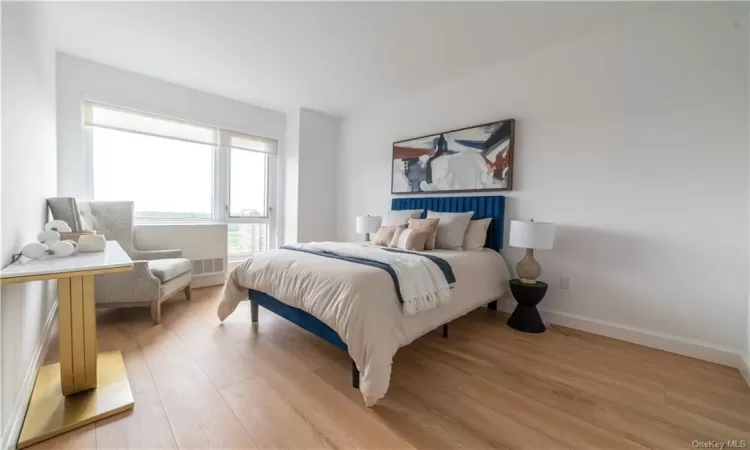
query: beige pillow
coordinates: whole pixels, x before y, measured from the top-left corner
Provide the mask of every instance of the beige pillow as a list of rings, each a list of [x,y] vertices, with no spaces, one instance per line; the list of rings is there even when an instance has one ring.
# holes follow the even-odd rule
[[[462,213],[456,213],[428,211],[427,218],[440,218],[436,235],[435,248],[439,249],[456,250],[461,250],[466,232],[473,215],[473,211]]]
[[[464,238],[463,247],[464,250],[479,250],[483,248],[485,244],[487,236],[487,231],[493,218],[484,218],[486,219],[471,220],[468,227]]]
[[[413,229],[427,233],[427,239],[424,247],[426,251],[435,249],[435,240],[440,218],[430,218],[428,219],[409,219],[408,224],[408,229]]]
[[[428,237],[428,233],[414,229],[406,228],[400,235],[397,244],[397,248],[407,250],[421,251],[425,250],[425,243]]]
[[[396,248],[397,248],[400,235],[407,229],[406,226],[402,225],[401,226],[397,226],[390,242],[387,247]]]
[[[373,235],[371,242],[375,245],[388,246],[398,226],[388,226],[382,227]]]
[[[383,226],[406,225],[410,218],[420,218],[423,210],[392,210],[387,213],[384,218],[381,225]]]

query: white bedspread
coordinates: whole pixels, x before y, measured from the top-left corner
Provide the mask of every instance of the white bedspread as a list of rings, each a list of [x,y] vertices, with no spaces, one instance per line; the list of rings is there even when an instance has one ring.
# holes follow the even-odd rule
[[[450,298],[450,288],[445,275],[435,262],[418,254],[387,250],[382,247],[342,242],[314,242],[305,244],[293,244],[289,246],[306,250],[329,252],[338,255],[382,263],[391,267],[398,281],[401,295],[403,313],[407,316],[413,316],[445,304]]]
[[[257,254],[232,269],[216,312],[222,321],[234,310],[239,302],[246,299],[248,289],[261,291],[287,304],[308,312],[336,331],[348,347],[350,355],[360,370],[360,388],[367,406],[373,406],[387,391],[390,380],[392,358],[398,349],[431,330],[501,296],[506,290],[510,271],[499,253],[489,250],[470,252],[437,251],[433,253],[451,263],[456,279],[448,303],[435,309],[410,317],[403,316],[390,274],[379,268],[292,250],[278,249]]]

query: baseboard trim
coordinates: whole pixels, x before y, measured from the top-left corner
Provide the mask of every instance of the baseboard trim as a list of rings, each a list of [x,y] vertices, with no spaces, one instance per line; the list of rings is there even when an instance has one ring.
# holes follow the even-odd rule
[[[58,303],[55,301],[47,316],[41,336],[33,355],[12,410],[9,425],[0,438],[0,449],[15,449],[21,430],[31,396],[37,373],[43,362],[46,355],[46,351],[54,334],[58,309]]]
[[[750,385],[750,360],[748,360],[750,355],[745,354],[740,356],[740,360],[739,369],[749,387]]]
[[[540,308],[540,314],[545,322],[572,328],[669,352],[700,359],[732,367],[741,367],[742,359],[738,351],[731,349],[696,340],[683,338],[667,334],[621,324],[554,310],[548,310]],[[505,311],[511,313],[516,306],[513,300],[500,303]]]
[[[738,352],[696,340],[682,338],[667,334],[616,323],[550,310],[539,310],[544,320],[552,323],[577,329],[670,352],[713,362],[737,368],[739,356]]]

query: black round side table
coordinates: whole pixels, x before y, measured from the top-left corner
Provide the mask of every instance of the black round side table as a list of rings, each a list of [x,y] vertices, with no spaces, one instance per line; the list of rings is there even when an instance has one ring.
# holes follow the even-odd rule
[[[535,306],[543,299],[548,287],[546,283],[538,281],[532,284],[522,282],[518,279],[512,279],[510,282],[511,291],[518,304],[513,313],[507,322],[509,326],[517,330],[530,333],[543,333],[546,329]]]

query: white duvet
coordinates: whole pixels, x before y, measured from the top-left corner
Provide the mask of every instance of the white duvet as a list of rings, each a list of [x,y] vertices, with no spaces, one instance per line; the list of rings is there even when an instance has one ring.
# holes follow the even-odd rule
[[[234,310],[239,302],[247,299],[248,289],[261,291],[289,305],[306,311],[335,330],[346,344],[350,355],[360,371],[360,389],[367,405],[372,406],[387,393],[390,380],[392,358],[398,349],[433,329],[503,295],[507,288],[508,268],[500,254],[490,250],[466,252],[436,251],[432,253],[449,262],[456,278],[447,303],[432,310],[423,312],[412,317],[404,316],[390,275],[384,270],[370,266],[292,250],[278,249],[257,254],[232,269],[216,312],[222,321]]]
[[[290,247],[319,252],[327,252],[346,257],[352,257],[385,264],[392,269],[398,281],[401,296],[403,315],[412,316],[435,308],[446,303],[450,298],[450,286],[444,273],[435,262],[415,252],[408,253],[404,251],[391,251],[378,246],[353,243],[331,242],[314,242],[306,244],[292,244]]]

